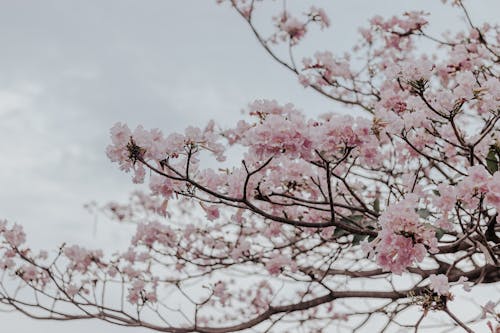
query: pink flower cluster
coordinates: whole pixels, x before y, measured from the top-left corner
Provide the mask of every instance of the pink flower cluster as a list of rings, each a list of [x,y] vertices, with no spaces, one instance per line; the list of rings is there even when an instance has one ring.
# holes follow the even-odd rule
[[[277,275],[281,273],[286,267],[291,267],[291,270],[294,271],[296,270],[296,265],[289,256],[281,254],[276,254],[271,257],[267,262],[265,266],[268,272],[272,275]]]
[[[174,247],[177,243],[177,236],[175,231],[168,226],[162,223],[156,221],[154,222],[144,223],[140,223],[137,228],[136,234],[134,236],[132,240],[132,244],[136,245],[140,243],[150,247],[156,242],[165,246],[170,247]]]
[[[326,28],[330,26],[330,20],[324,9],[315,7],[316,6],[312,6],[307,14],[314,22],[318,22],[320,25],[321,29]]]
[[[17,272],[26,283],[35,284],[41,285],[42,286],[46,285],[49,280],[49,277],[46,271],[41,270],[31,264],[24,264],[19,268]]]
[[[374,241],[376,245],[375,250],[377,262],[380,266],[396,274],[402,274],[403,271],[414,262],[421,262],[427,254],[428,250],[432,253],[437,253],[437,241],[434,228],[419,221],[419,216],[416,212],[418,205],[418,199],[415,195],[410,194],[403,200],[395,204],[389,206],[380,217],[379,221],[382,228],[377,239]]]
[[[352,74],[349,61],[349,57],[339,58],[335,58],[332,52],[326,51],[322,52],[316,52],[314,55],[314,59],[308,58],[303,58],[304,71],[300,78],[302,84],[306,86],[312,84],[320,86],[325,86],[335,84],[337,80],[350,78]]]
[[[127,299],[131,304],[143,304],[147,302],[155,303],[157,300],[157,293],[158,279],[156,279],[151,283],[146,284],[145,280],[139,279],[135,279],[131,284],[131,286],[128,291],[129,291]]]
[[[23,244],[26,240],[26,236],[21,226],[17,224],[15,224],[11,227],[10,228],[6,225],[9,223],[5,220],[0,220],[0,233],[5,239],[12,247],[18,247]]]
[[[283,41],[289,40],[292,45],[296,44],[303,38],[307,31],[306,23],[301,21],[297,18],[292,16],[290,12],[284,11],[280,15],[273,18],[279,31],[284,32],[278,36]]]
[[[357,148],[357,152],[362,158],[366,158],[371,163],[378,163],[377,152],[379,148],[378,141],[372,130],[372,124],[369,120],[362,118],[354,118],[350,116],[340,116],[326,115],[319,120],[306,120],[304,116],[290,104],[281,106],[274,101],[260,100],[250,105],[249,111],[250,115],[258,117],[260,121],[254,125],[239,121],[237,128],[224,131],[225,136],[231,138],[230,143],[238,143],[249,148],[246,161],[264,160],[274,155],[284,155],[291,159],[299,158],[309,160],[318,158],[317,151],[325,154],[328,158],[339,157],[346,147]]]
[[[404,38],[415,32],[417,32],[429,22],[425,18],[426,14],[421,11],[406,12],[403,17],[394,16],[386,20],[385,20],[380,16],[373,17],[370,22],[372,30],[376,31],[380,30],[387,33],[384,37],[385,45],[384,43],[384,48],[388,50],[392,49],[401,50],[406,49],[408,46],[409,38]],[[366,41],[370,43],[373,41],[372,34],[369,30],[362,30],[362,34]]]
[[[224,147],[221,143],[217,142],[220,138],[215,132],[214,123],[210,122],[203,130],[195,127],[190,127],[186,128],[184,135],[176,133],[169,135],[166,139],[158,129],[153,129],[149,131],[145,130],[142,126],[138,126],[133,132],[124,124],[118,123],[113,126],[110,131],[112,144],[107,147],[106,153],[110,160],[119,164],[121,169],[127,172],[134,170],[134,182],[139,183],[143,182],[145,174],[144,164],[136,162],[140,159],[147,161],[153,160],[159,163],[168,158],[175,159],[182,155],[184,155],[202,150],[210,151],[219,161],[225,161],[224,151]],[[171,193],[171,183],[153,184],[153,190],[160,191],[167,193]]]
[[[438,294],[442,296],[446,296],[449,295],[449,288],[450,288],[447,275],[441,274],[437,275],[432,273],[429,277],[430,284],[430,288]]]
[[[82,273],[86,273],[90,266],[94,263],[100,266],[100,262],[103,256],[102,250],[88,250],[77,245],[74,245],[69,247],[65,247],[63,251],[64,255],[69,259],[71,269]]]
[[[462,178],[455,187],[443,184],[439,185],[438,188],[440,194],[434,202],[442,211],[447,212],[451,211],[455,204],[459,201],[465,208],[475,208],[479,203],[481,198],[484,198],[486,203],[492,206],[498,211],[500,211],[500,172],[498,171],[492,175],[481,165],[477,165],[467,169],[468,175]]]
[[[294,16],[288,11],[284,11],[278,15],[273,17],[278,32],[271,36],[270,40],[276,43],[279,41],[285,42],[289,42],[291,46],[296,45],[306,35],[308,26],[311,23],[315,23],[319,25],[322,30],[330,26],[330,20],[323,9],[312,6],[304,15],[308,18],[303,21]]]

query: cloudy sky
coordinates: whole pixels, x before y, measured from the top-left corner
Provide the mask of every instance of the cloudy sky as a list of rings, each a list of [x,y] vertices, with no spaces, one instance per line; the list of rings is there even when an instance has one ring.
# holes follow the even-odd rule
[[[104,203],[111,200],[124,200],[134,187],[128,178],[107,160],[103,150],[108,143],[108,130],[117,121],[125,122],[132,126],[159,127],[166,133],[180,130],[189,125],[202,125],[212,118],[227,126],[240,118],[240,109],[255,98],[276,99],[281,102],[292,102],[311,115],[338,110],[339,106],[302,87],[264,53],[242,20],[227,6],[217,6],[214,0],[89,0],[85,1],[63,0],[0,0],[0,130],[0,217],[23,224],[28,234],[29,241],[36,247],[55,248],[63,242],[117,249],[126,247],[131,232],[129,228],[98,222],[83,209],[83,204],[92,200]],[[374,14],[390,15],[425,6],[437,31],[465,26],[457,11],[443,6],[438,0],[414,1],[327,0],[315,2],[329,11],[333,26],[324,32],[315,31],[304,53],[327,49],[337,52],[347,51],[355,39],[356,28]],[[0,324],[10,332],[65,332],[70,328],[73,333],[87,332],[91,329],[109,332],[141,332],[145,330],[116,328],[94,321],[66,323],[37,322],[12,313],[1,313]],[[475,0],[470,12],[475,20],[496,23],[500,7],[500,0]],[[300,1],[289,0],[291,6]]]

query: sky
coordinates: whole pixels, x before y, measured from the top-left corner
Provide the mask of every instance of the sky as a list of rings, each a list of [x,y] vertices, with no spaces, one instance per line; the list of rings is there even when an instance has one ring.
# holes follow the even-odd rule
[[[0,217],[23,225],[33,247],[55,249],[63,242],[103,248],[108,251],[125,248],[133,230],[129,227],[114,225],[93,217],[84,210],[83,205],[93,200],[103,203],[113,200],[123,201],[136,186],[106,158],[104,150],[109,141],[109,128],[118,121],[127,123],[131,127],[141,124],[147,128],[158,127],[165,133],[182,130],[189,125],[201,126],[211,118],[228,127],[241,117],[241,109],[254,99],[264,98],[293,103],[312,116],[331,111],[346,111],[313,91],[302,88],[292,76],[267,56],[242,20],[227,6],[217,6],[214,0],[84,0],[0,0],[0,44],[2,48],[0,69]],[[332,28],[322,32],[313,29],[311,37],[300,51],[306,54],[318,50],[347,51],[356,39],[356,29],[375,14],[387,16],[413,9],[422,9],[431,13],[431,22],[436,32],[465,26],[457,10],[443,6],[439,0],[412,1],[325,0],[310,2],[327,9],[332,21]],[[81,333],[93,330],[109,332],[143,332],[147,330],[117,328],[95,321],[84,321],[68,323],[39,322],[11,313],[0,313],[2,332],[63,332]],[[469,0],[471,15],[476,22],[487,21],[498,24],[499,0]],[[289,0],[289,6],[297,6],[298,0]]]

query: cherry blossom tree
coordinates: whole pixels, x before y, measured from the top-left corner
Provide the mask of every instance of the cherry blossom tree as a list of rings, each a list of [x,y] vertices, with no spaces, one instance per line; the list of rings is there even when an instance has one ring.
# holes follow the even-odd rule
[[[467,20],[463,31],[434,36],[428,33],[426,12],[408,12],[391,18],[374,17],[360,31],[360,40],[348,55],[321,50],[298,61],[295,50],[311,31],[328,27],[331,22],[323,9],[312,7],[305,13],[293,13],[285,6],[272,17],[275,30],[269,34],[255,23],[264,0],[218,0],[223,6],[232,8],[250,28],[266,53],[303,85],[358,116],[330,113],[312,119],[291,104],[257,99],[246,107],[247,116],[230,128],[221,128],[212,120],[203,128],[189,127],[182,133],[163,134],[159,129],[134,128],[118,122],[111,129],[111,143],[106,150],[109,159],[131,175],[134,183],[149,183],[150,192],[133,192],[128,203],[112,203],[97,208],[118,222],[138,225],[128,250],[110,254],[64,243],[55,251],[37,251],[30,249],[21,225],[0,221],[1,304],[35,318],[56,320],[99,319],[118,325],[140,327],[163,332],[279,332],[386,331],[455,328],[460,331],[499,332],[498,291],[469,318],[461,318],[452,310],[464,305],[453,295],[499,281],[500,141],[500,25],[476,25],[461,0],[446,4]],[[241,162],[228,164],[225,157],[241,153]],[[432,43],[435,54],[421,47],[422,42]]]

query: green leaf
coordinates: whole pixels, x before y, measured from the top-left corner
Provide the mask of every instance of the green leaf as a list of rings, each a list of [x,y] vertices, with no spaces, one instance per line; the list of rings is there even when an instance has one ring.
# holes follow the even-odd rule
[[[497,152],[495,147],[493,146],[490,147],[486,160],[487,168],[491,175],[492,174],[493,174],[499,170],[499,162],[496,155]]]
[[[342,219],[344,223],[358,223],[362,221],[364,216],[362,215],[351,215],[347,217]]]
[[[435,234],[437,239],[439,240],[443,237],[446,232],[445,230],[440,228],[436,228]]]
[[[378,198],[377,197],[374,201],[373,206],[373,210],[374,208],[375,212],[379,213],[380,211],[380,199]]]
[[[340,237],[350,234],[347,231],[339,227],[336,227],[334,231],[333,236],[337,238]]]
[[[418,209],[417,212],[420,217],[424,219],[425,219],[431,215],[431,213],[428,209],[422,208],[424,209]]]
[[[359,245],[361,241],[362,241],[367,238],[367,235],[354,234],[352,242],[352,245]]]
[[[359,223],[363,220],[364,216],[362,215],[356,215],[354,214],[347,217],[343,218],[342,217],[342,222],[348,224],[357,223]],[[340,237],[345,236],[350,234],[351,233],[339,227],[336,227],[334,233],[332,234],[336,237]],[[359,245],[359,241],[362,241],[360,239],[358,242]],[[364,234],[363,237],[365,237]],[[362,235],[357,235],[360,236]]]

